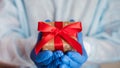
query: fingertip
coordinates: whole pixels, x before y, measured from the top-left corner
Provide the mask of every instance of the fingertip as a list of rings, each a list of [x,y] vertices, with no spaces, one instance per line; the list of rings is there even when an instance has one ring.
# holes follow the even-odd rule
[[[69,51],[68,53],[67,51],[67,56],[79,55],[80,55],[78,52],[74,51]]]
[[[83,63],[87,60],[87,56],[82,55],[77,52],[73,51],[71,51],[67,53],[68,58],[69,57],[74,61],[78,62],[79,63]]]
[[[75,22],[74,19],[70,19],[70,22]]]
[[[61,61],[65,64],[69,65],[70,63],[70,58],[67,56],[65,55],[61,57]]]
[[[81,45],[83,45],[82,33],[83,32],[79,32],[78,35],[78,40]]]
[[[58,50],[59,51],[54,51],[53,54],[53,58],[56,59],[64,55],[64,53],[62,51]]]
[[[71,68],[69,66],[65,64],[62,64],[58,67],[61,68]]]
[[[70,58],[70,57],[66,55],[62,57],[61,60],[63,63],[64,64],[65,64],[72,68],[74,67],[77,68],[75,67],[79,65],[75,60],[74,62],[73,58]],[[79,58],[77,57],[76,57],[74,58]]]
[[[52,22],[48,19],[46,19],[45,22]]]
[[[34,49],[33,49],[30,54],[30,58],[34,61],[35,61],[36,53],[35,55]]]
[[[52,51],[48,50],[44,50],[42,51],[37,55],[52,55],[54,53]]]
[[[39,42],[40,41],[42,37],[42,33],[40,31],[38,35],[37,42]]]
[[[49,59],[52,55],[53,57],[53,55],[52,51],[47,50],[43,50],[45,51],[40,52],[36,57],[35,61],[38,62],[42,62]]]

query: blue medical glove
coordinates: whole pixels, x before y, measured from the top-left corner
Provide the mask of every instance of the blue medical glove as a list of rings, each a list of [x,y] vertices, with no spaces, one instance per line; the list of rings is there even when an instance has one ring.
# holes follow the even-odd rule
[[[33,61],[38,68],[57,68],[61,63],[60,59],[59,59],[62,55],[63,57],[63,52],[61,51],[54,51],[54,52],[47,50],[42,51],[37,55],[35,54],[35,50],[33,49],[30,56]],[[41,41],[42,34],[40,33],[39,32],[37,41],[38,43],[40,39]],[[50,20],[46,20],[46,22],[50,22]]]
[[[54,51],[54,52],[47,50],[42,51],[37,55],[36,55],[34,50],[32,51],[30,56],[33,61],[38,68],[55,68],[59,66],[61,64],[62,64],[59,58],[63,56],[63,52],[61,51]]]
[[[60,65],[60,68],[80,68],[81,67],[84,62],[85,64],[85,60],[86,61],[88,57],[86,52],[83,46],[82,46],[83,48],[82,47],[83,51],[82,49],[83,53],[82,55],[75,51],[71,51],[67,52],[64,56],[61,57],[61,60],[63,64]],[[83,39],[78,39],[79,43],[80,41],[82,45],[83,45],[82,40]],[[81,36],[81,32],[80,35]],[[83,37],[79,37],[81,38]]]
[[[87,61],[87,56],[81,55],[77,52],[73,51],[68,52],[66,55],[65,55],[61,57],[62,63],[60,66],[60,68],[80,68],[81,67],[84,62],[85,64],[86,59]]]
[[[85,64],[85,60],[86,61],[88,57],[84,47],[83,44],[82,35],[81,31],[78,35],[78,40],[81,45],[82,45],[82,47],[83,51],[82,49],[83,53],[82,55],[75,51],[71,51],[67,52],[64,56],[61,57],[62,64],[58,67],[61,68],[80,68],[81,67],[84,62]],[[74,20],[70,20],[70,22],[74,22]]]

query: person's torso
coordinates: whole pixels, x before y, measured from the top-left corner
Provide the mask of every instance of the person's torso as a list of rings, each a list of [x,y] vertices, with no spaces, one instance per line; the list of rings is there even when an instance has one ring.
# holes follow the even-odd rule
[[[29,2],[25,0],[24,3],[25,1],[25,5],[28,18],[29,26],[29,27],[31,31],[30,33],[33,35],[34,35],[39,32],[37,30],[38,21],[46,21],[44,20],[48,19],[52,21],[70,21],[70,19],[74,19],[76,21],[81,21],[83,26],[83,33],[84,35],[88,33],[88,31],[90,28],[90,26],[92,22],[93,16],[94,18],[94,14],[96,11],[96,9],[98,2],[97,0],[90,0],[92,1],[86,0],[29,0]]]

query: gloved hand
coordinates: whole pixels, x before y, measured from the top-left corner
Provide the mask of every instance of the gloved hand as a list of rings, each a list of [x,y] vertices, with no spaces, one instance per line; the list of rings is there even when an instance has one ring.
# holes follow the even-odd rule
[[[63,57],[63,55],[62,51],[57,51],[53,52],[48,50],[45,50],[41,52],[37,55],[35,53],[33,48],[33,51],[32,51],[30,56],[33,61],[38,68],[54,68],[59,67],[57,66],[61,64],[60,60],[58,60],[62,55]]]
[[[58,67],[61,68],[80,68],[81,67],[84,62],[85,64],[85,62],[87,59],[87,55],[81,55],[77,52],[73,51],[71,51],[69,52],[63,56],[61,58],[62,64]]]
[[[81,45],[82,45],[82,47],[83,51],[82,49],[83,53],[82,55],[75,51],[70,51],[65,54],[63,54],[65,55],[61,57],[61,60],[62,64],[58,67],[61,68],[80,68],[81,67],[84,62],[85,64],[85,60],[86,61],[88,57],[84,47],[83,44],[82,35],[81,31],[78,35],[78,40]],[[74,22],[74,20],[69,20],[72,22]]]
[[[47,50],[42,51],[37,55],[35,54],[35,50],[33,49],[30,56],[33,61],[38,68],[57,68],[61,63],[61,62],[59,58],[62,56],[63,56],[63,52],[61,51],[54,51],[54,52]],[[43,34],[39,33],[37,41],[38,43],[40,39],[41,41],[41,35]],[[50,22],[50,20],[46,20],[46,22]]]

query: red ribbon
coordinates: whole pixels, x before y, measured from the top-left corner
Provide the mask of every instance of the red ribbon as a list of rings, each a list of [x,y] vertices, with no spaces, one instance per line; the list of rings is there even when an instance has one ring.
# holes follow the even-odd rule
[[[54,38],[55,49],[58,50],[63,50],[63,46],[62,39],[63,39],[75,49],[78,51],[76,52],[79,52],[82,56],[82,47],[80,43],[75,40],[76,39],[71,38],[71,36],[75,36],[76,33],[77,35],[77,33],[82,31],[82,26],[80,22],[78,22],[72,23],[64,27],[63,26],[63,22],[55,22],[55,28],[54,26],[50,26],[49,24],[43,22],[39,22],[38,25],[38,31],[43,32],[41,33],[46,33],[46,36],[41,39],[36,45],[35,49],[35,53],[38,54],[42,47],[49,41]]]

